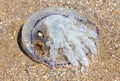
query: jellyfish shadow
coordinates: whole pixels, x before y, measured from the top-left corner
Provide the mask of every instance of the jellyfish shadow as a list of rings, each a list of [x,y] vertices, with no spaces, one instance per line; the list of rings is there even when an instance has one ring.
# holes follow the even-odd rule
[[[22,46],[22,31],[23,25],[21,25],[20,29],[17,35],[17,43],[20,50],[28,57],[33,61],[37,63],[38,63],[38,62],[32,59],[33,58],[29,56]]]
[[[17,35],[17,42],[18,46],[23,53],[28,56],[24,49],[23,50],[22,43],[22,38],[21,33],[22,35],[22,29],[23,25],[21,25],[20,29]]]

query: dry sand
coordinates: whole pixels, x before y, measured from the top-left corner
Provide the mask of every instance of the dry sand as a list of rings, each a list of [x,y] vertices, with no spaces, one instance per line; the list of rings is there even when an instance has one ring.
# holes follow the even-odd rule
[[[120,81],[120,0],[0,0],[0,81]],[[42,64],[36,63],[27,57],[20,49],[17,41],[18,33],[19,32],[21,27],[24,23],[27,17],[32,13],[40,9],[45,7],[49,7],[50,6],[62,6],[67,7],[83,14],[94,22],[98,26],[99,32],[100,48],[98,48],[98,52],[95,64],[91,63],[90,65],[87,69],[86,73],[82,74],[80,73],[78,77],[79,78],[76,78],[73,67],[70,65],[63,67],[57,67],[54,72],[50,72],[50,68]]]

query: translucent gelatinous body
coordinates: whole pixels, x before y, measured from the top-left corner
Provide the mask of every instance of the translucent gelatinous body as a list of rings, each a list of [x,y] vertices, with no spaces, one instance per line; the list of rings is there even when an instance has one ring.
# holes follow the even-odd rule
[[[82,69],[89,66],[87,54],[90,53],[92,58],[94,58],[97,52],[96,45],[96,41],[98,37],[97,28],[94,23],[93,23],[89,20],[81,15],[76,13],[71,10],[63,8],[56,7],[52,7],[50,8],[46,8],[36,12],[31,15],[26,21],[23,27],[22,32],[22,44],[24,49],[29,56],[34,60],[38,62],[42,62],[47,64],[50,65],[58,65],[63,64],[70,63],[76,68],[78,68],[80,64],[79,63],[83,64],[81,69]]]

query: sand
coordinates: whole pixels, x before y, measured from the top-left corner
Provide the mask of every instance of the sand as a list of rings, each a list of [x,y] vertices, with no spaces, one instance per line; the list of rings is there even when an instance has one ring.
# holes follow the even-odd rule
[[[0,81],[120,81],[120,0],[0,0]],[[79,73],[78,77],[76,77],[73,67],[70,65],[55,67],[57,68],[53,71],[50,70],[50,67],[47,66],[33,61],[21,51],[19,44],[18,46],[18,41],[20,41],[18,34],[27,17],[32,13],[36,11],[45,7],[49,7],[50,6],[61,6],[75,10],[77,12],[81,13],[94,22],[97,26],[99,30],[99,44],[97,57],[95,61],[95,63],[90,62],[90,66],[87,68],[85,73],[83,74]]]

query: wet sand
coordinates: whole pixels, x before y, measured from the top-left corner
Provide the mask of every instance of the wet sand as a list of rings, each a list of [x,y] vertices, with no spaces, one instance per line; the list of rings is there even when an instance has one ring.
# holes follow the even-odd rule
[[[48,0],[50,1],[44,0],[0,0],[0,81],[119,81],[120,79],[120,0]],[[62,67],[56,67],[55,71],[50,71],[50,67],[37,63],[33,61],[22,52],[17,42],[21,40],[19,39],[18,38],[18,32],[19,32],[27,17],[32,13],[36,11],[45,7],[49,7],[50,6],[61,6],[72,9],[82,14],[94,22],[97,26],[99,30],[99,44],[97,57],[95,61],[95,63],[90,62],[90,66],[89,66],[84,74],[79,73],[78,77],[77,79],[73,68],[71,65],[70,65]]]

